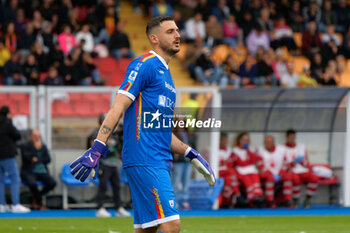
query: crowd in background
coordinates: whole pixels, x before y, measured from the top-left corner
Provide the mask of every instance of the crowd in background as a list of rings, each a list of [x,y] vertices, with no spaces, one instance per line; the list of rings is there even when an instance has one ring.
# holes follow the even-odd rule
[[[124,24],[119,21],[116,2],[112,0],[95,1],[47,0],[39,1],[11,0],[0,1],[0,69],[2,76],[2,83],[6,85],[37,85],[41,84],[48,85],[104,85],[104,81],[92,59],[97,56],[106,57],[109,53],[117,59],[124,57],[133,57],[128,36],[123,32]]]
[[[188,43],[184,57],[184,62],[194,78],[205,85],[214,84],[220,84],[224,87],[228,84],[235,86],[270,86],[297,87],[314,87],[326,85],[337,85],[340,75],[344,69],[344,63],[340,61],[349,57],[350,46],[349,42],[350,36],[349,26],[350,12],[349,6],[345,0],[334,1],[328,0],[303,0],[299,1],[287,0],[277,1],[253,0],[249,1],[235,0],[185,0],[171,1],[157,0],[150,9],[150,15],[173,15],[180,30],[183,42]],[[294,65],[287,56],[302,56],[306,57],[310,62],[302,68],[302,74],[295,73]],[[215,59],[215,54],[222,52],[216,50],[223,44],[227,45],[235,51],[223,61]],[[293,33],[302,33],[302,46],[298,49]],[[241,54],[243,50],[247,55],[243,55],[243,60],[234,54]]]

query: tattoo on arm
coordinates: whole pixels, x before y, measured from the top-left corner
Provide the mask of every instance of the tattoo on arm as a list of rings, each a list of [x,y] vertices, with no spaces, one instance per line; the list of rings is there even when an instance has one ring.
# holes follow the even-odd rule
[[[108,126],[104,125],[103,126],[101,129],[101,133],[104,134],[108,134],[111,130]]]

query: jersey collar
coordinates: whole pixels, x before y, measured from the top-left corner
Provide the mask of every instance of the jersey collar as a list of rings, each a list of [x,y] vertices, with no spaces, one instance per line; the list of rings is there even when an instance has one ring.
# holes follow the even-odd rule
[[[157,56],[157,57],[163,64],[166,68],[166,69],[170,69],[168,67],[168,65],[164,59],[162,57],[152,50],[149,52],[151,53]]]

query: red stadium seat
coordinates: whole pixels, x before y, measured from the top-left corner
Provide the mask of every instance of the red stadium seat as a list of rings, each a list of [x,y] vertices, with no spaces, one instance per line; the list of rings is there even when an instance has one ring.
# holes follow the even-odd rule
[[[69,100],[72,101],[79,101],[83,99],[83,97],[81,93],[69,93]]]
[[[105,100],[103,101],[108,101],[109,102],[111,98],[111,94],[109,93],[104,93],[100,94],[101,99]]]
[[[29,116],[30,114],[29,101],[19,101],[18,103],[17,101],[18,110],[18,114]]]
[[[20,93],[10,93],[9,95],[9,99],[17,101],[27,101],[29,100],[29,96],[28,94]]]
[[[52,116],[73,116],[73,108],[71,102],[66,102],[56,101],[53,103],[52,110]]]
[[[8,100],[8,95],[5,93],[0,93],[0,106],[6,105]]]
[[[110,102],[102,99],[101,99],[93,102],[92,101],[93,111],[94,113],[99,115],[102,114],[107,113],[110,107],[109,103]]]
[[[83,100],[85,101],[74,102],[74,111],[75,115],[82,116],[97,116],[98,114],[93,111],[91,101],[89,101]]]

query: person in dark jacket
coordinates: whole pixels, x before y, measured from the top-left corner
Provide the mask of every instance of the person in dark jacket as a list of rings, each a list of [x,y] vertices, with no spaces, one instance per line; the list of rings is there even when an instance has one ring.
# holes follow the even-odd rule
[[[21,150],[22,158],[22,165],[21,174],[22,180],[26,182],[33,196],[33,208],[42,210],[46,208],[45,207],[42,201],[42,197],[56,186],[56,182],[53,177],[49,173],[47,166],[51,160],[48,149],[41,139],[40,131],[36,129],[32,129],[30,133],[30,137],[28,142],[22,146]],[[37,185],[37,181],[41,181],[45,187],[40,191]]]
[[[116,216],[129,217],[130,213],[125,210],[121,204],[120,195],[120,183],[119,172],[118,168],[117,155],[121,155],[122,148],[123,142],[123,126],[118,126],[116,130],[112,135],[107,142],[107,145],[110,151],[106,157],[101,158],[99,166],[98,177],[99,175],[99,185],[97,195],[97,208],[96,217],[111,217],[111,215],[104,207],[104,203],[106,199],[106,193],[108,186],[108,182],[110,182],[113,192],[113,200],[115,205],[116,211]],[[88,136],[87,141],[87,148],[90,148],[98,134],[99,128],[97,128]],[[106,114],[101,114],[98,120],[100,126],[102,123],[105,118]]]
[[[11,115],[8,106],[4,106],[0,108],[0,213],[10,211],[10,208],[6,205],[5,194],[5,178],[6,174],[10,177],[11,183],[11,196],[12,202],[11,211],[18,213],[25,213],[30,211],[29,209],[23,206],[19,202],[19,198],[21,181],[20,178],[17,163],[15,158],[17,150],[16,146],[16,142],[22,137],[19,132],[13,125],[11,119]]]
[[[27,80],[22,71],[22,67],[19,61],[19,57],[18,54],[14,53],[13,53],[10,60],[7,61],[4,66],[3,73],[5,79],[4,82],[7,85],[25,85],[27,82]]]
[[[130,42],[128,36],[124,31],[124,25],[122,22],[118,22],[117,27],[117,29],[112,35],[109,42],[109,47],[110,53],[114,55],[116,59],[117,60],[118,60],[123,57],[127,57],[133,59],[135,55],[134,56],[134,52],[130,49]]]

